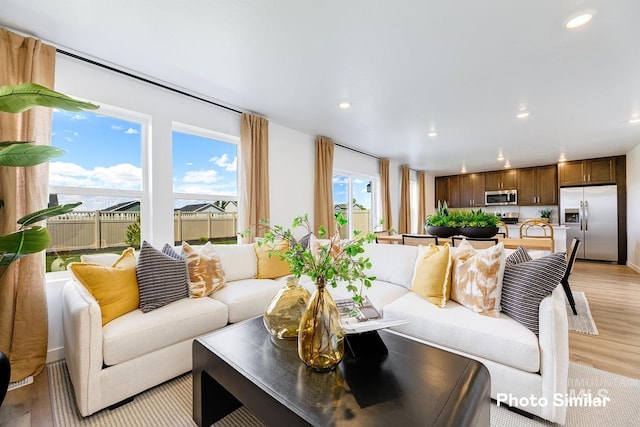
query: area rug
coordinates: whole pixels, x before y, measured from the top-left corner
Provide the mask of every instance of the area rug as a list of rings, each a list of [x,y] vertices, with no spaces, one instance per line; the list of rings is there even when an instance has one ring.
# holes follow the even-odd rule
[[[585,293],[580,291],[572,291],[576,308],[578,314],[574,315],[569,303],[565,295],[565,301],[567,310],[569,327],[570,331],[593,335],[599,335],[599,332],[592,317],[590,309]]]
[[[54,425],[60,427],[72,426],[121,427],[195,426],[192,417],[192,374],[186,374],[140,394],[131,402],[113,410],[104,410],[83,419],[77,412],[74,398],[65,363],[61,361],[48,365],[48,369]],[[637,426],[640,419],[640,380],[625,377],[575,363],[570,363],[567,397],[563,397],[557,402],[568,402],[566,427],[584,427]],[[511,411],[492,402],[490,424],[494,427],[510,427],[551,426],[556,425],[536,417],[529,418]],[[217,427],[245,427],[262,426],[259,420],[243,407],[213,425]],[[586,396],[588,392],[594,397],[608,398],[604,406],[584,405],[579,407],[576,403],[588,403],[587,399],[571,399],[571,397]]]

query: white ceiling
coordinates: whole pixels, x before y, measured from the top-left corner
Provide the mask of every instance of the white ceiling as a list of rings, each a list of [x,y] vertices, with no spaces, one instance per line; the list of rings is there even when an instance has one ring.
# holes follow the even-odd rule
[[[241,110],[262,114],[271,121],[314,135],[326,135],[338,143],[439,175],[459,172],[464,163],[468,172],[498,169],[505,163],[495,160],[501,150],[514,168],[555,163],[563,152],[569,160],[623,154],[640,143],[640,124],[628,124],[632,115],[640,115],[640,0],[579,1],[575,0],[449,0],[195,0],[187,1],[147,0],[0,0],[0,25],[205,96]],[[595,11],[595,18],[584,27],[569,31],[562,26],[568,17],[584,10]],[[522,104],[531,114],[526,120],[515,118]],[[337,105],[347,99],[353,106],[341,111]],[[433,125],[439,135],[435,137],[426,136]]]

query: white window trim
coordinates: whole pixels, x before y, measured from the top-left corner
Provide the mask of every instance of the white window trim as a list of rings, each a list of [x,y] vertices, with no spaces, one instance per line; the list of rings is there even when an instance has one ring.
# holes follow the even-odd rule
[[[371,193],[372,197],[371,204],[371,219],[372,223],[370,225],[371,229],[375,230],[379,223],[380,219],[379,213],[380,209],[380,195],[378,191],[380,180],[379,175],[372,175],[359,172],[347,171],[343,169],[333,169],[332,175],[341,175],[349,178],[348,187],[349,196],[353,196],[352,179],[355,178],[367,178],[372,184]],[[351,198],[347,202],[348,219],[352,217],[352,209]],[[349,235],[353,237],[353,226],[351,220],[348,224],[349,228]]]

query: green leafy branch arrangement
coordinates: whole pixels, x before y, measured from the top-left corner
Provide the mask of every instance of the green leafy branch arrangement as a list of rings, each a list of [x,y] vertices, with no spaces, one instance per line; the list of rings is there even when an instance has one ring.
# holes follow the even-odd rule
[[[51,207],[27,215],[19,219],[16,223],[20,226],[16,232],[0,236],[0,277],[4,274],[11,263],[26,255],[43,251],[50,243],[50,237],[46,228],[35,224],[46,219],[70,212],[81,203],[74,203]],[[56,108],[72,111],[94,110],[100,108],[96,105],[71,98],[65,95],[33,83],[23,83],[25,84],[0,86],[0,112],[13,113],[20,113],[36,106]],[[65,152],[55,147],[44,145],[36,145],[31,141],[2,141],[0,145],[0,166],[15,167],[28,167],[47,162],[52,158],[61,156]],[[4,202],[0,199],[0,208],[4,207]]]
[[[369,259],[360,255],[364,253],[363,244],[375,241],[375,234],[358,231],[354,231],[354,238],[347,240],[341,240],[339,234],[329,237],[327,241],[315,244],[312,239],[313,231],[307,214],[293,218],[292,229],[302,228],[306,230],[306,236],[299,240],[295,238],[291,229],[286,229],[282,226],[271,226],[268,221],[261,221],[260,226],[267,229],[263,239],[259,240],[257,245],[267,245],[272,249],[268,250],[270,256],[278,256],[289,263],[291,273],[298,278],[305,274],[317,283],[326,284],[336,288],[339,282],[346,282],[348,291],[353,294],[352,298],[356,304],[362,304],[363,300],[362,293],[365,288],[371,287],[375,276],[368,276],[365,270],[370,269],[372,265]],[[335,214],[335,219],[338,229],[347,224],[347,219],[339,212]],[[323,239],[327,237],[327,229],[323,226],[319,226],[318,238]],[[288,242],[287,247],[283,250],[277,244],[282,241]],[[242,235],[247,236],[252,230],[247,230]]]
[[[442,203],[439,200],[436,213],[431,215],[425,220],[425,226],[463,227],[496,227],[500,219],[494,214],[485,212],[481,209],[475,210],[449,210],[446,202]]]

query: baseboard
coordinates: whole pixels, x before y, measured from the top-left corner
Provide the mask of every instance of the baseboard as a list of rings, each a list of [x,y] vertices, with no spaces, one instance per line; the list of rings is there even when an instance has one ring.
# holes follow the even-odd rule
[[[47,354],[46,363],[52,363],[64,359],[64,347],[59,347],[52,349],[48,349]]]
[[[639,273],[640,273],[640,267],[636,265],[629,261],[627,261],[627,266]]]

